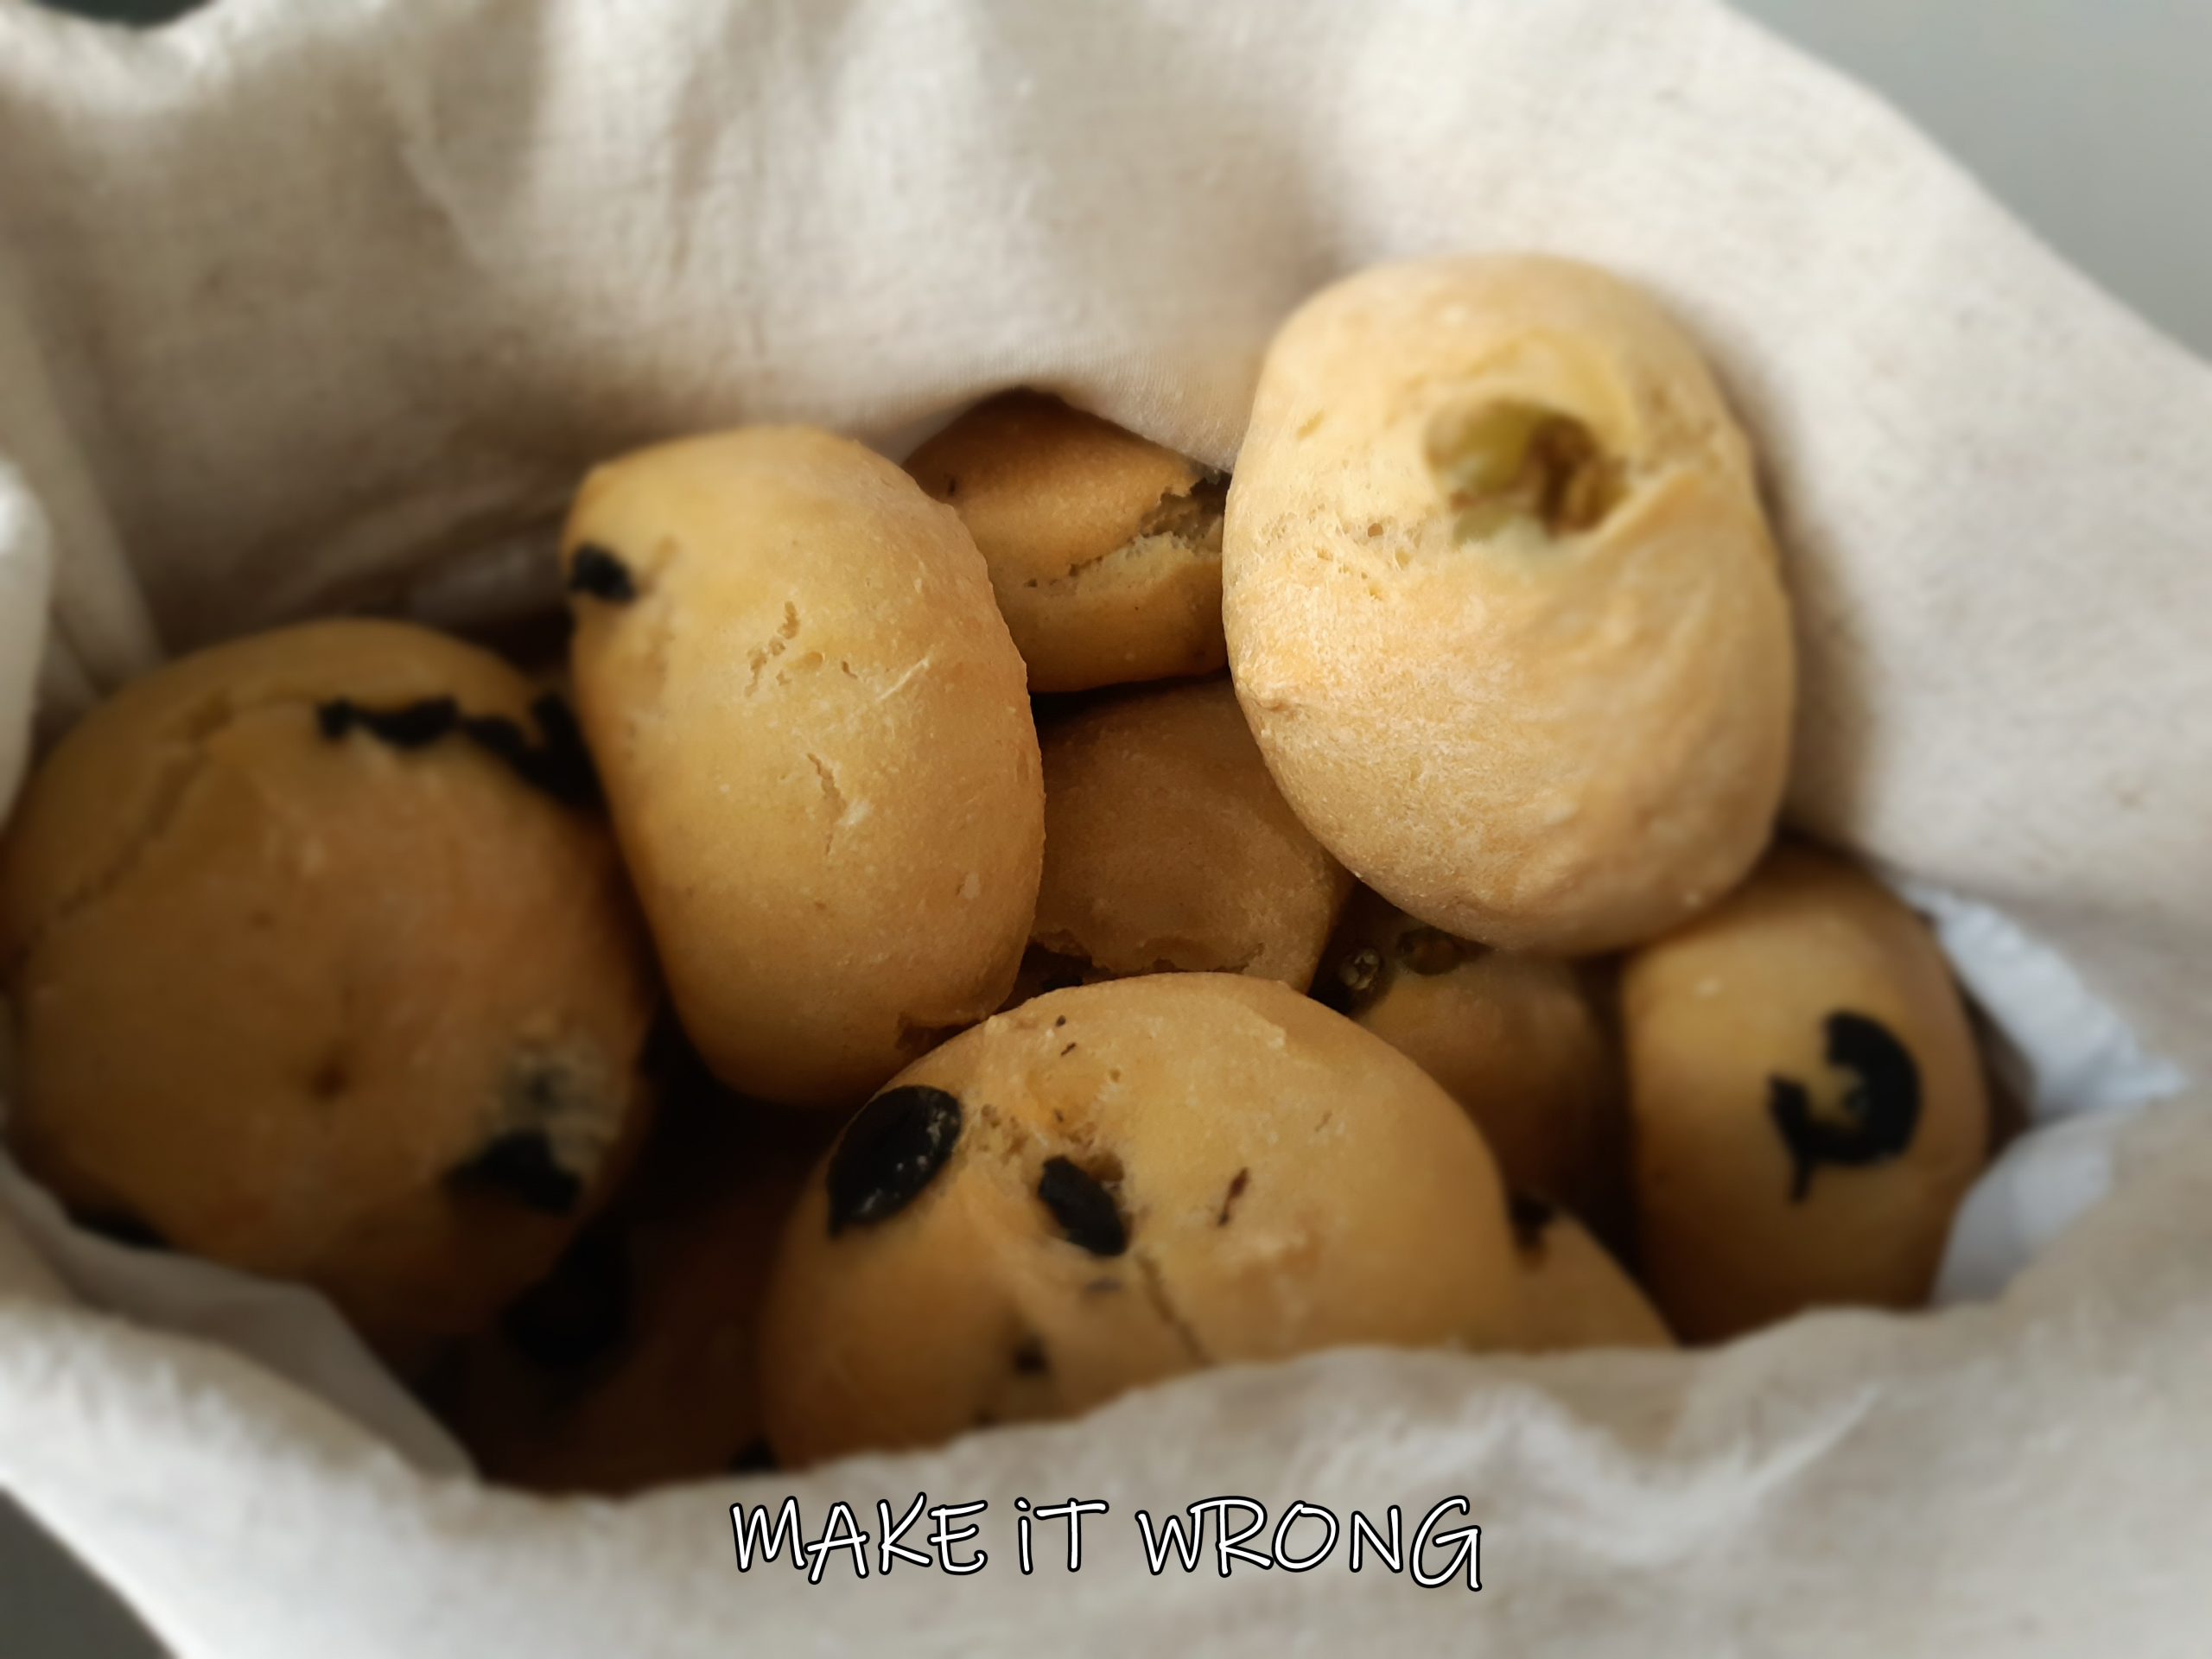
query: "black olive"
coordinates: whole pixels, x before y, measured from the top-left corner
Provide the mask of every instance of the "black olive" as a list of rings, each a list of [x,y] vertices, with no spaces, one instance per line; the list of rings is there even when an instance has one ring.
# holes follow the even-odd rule
[[[955,1150],[962,1131],[963,1113],[959,1098],[944,1090],[923,1085],[907,1085],[884,1091],[866,1104],[844,1129],[827,1172],[830,1236],[836,1236],[848,1226],[874,1225],[906,1209],[929,1185]]]
[[[582,1198],[583,1182],[556,1160],[550,1139],[540,1130],[524,1129],[502,1135],[485,1147],[476,1156],[450,1172],[447,1179],[457,1188],[493,1191],[516,1200],[525,1208],[545,1215],[567,1215],[574,1211]]]
[[[598,779],[572,713],[560,697],[548,694],[534,701],[531,710],[542,734],[542,743],[532,746],[515,721],[501,716],[469,717],[461,722],[461,730],[471,741],[509,766],[524,782],[567,805],[588,808],[601,799]]]
[[[589,543],[579,546],[572,557],[567,585],[570,592],[583,594],[610,603],[626,603],[635,599],[638,590],[629,568],[620,558],[603,547]]]
[[[388,709],[368,709],[341,697],[325,702],[318,709],[318,721],[323,736],[333,741],[342,738],[357,727],[389,746],[404,750],[425,747],[454,732],[461,719],[458,705],[451,696],[439,696]]]
[[[1046,1161],[1036,1192],[1058,1224],[1063,1233],[1071,1242],[1096,1256],[1110,1257],[1122,1254],[1128,1247],[1128,1230],[1111,1193],[1091,1175],[1066,1158],[1056,1156]]]
[[[1770,1077],[1770,1114],[1789,1153],[1792,1165],[1791,1201],[1805,1200],[1818,1164],[1863,1167],[1900,1156],[1912,1143],[1921,1110],[1921,1085],[1916,1065],[1910,1051],[1881,1024],[1867,1016],[1840,1010],[1825,1020],[1826,1058],[1830,1065],[1853,1073],[1856,1079],[1840,1103],[1847,1122],[1840,1123],[1815,1116],[1806,1087],[1790,1077]]]
[[[573,715],[559,697],[548,694],[535,700],[531,709],[542,738],[534,744],[516,721],[502,715],[464,715],[452,696],[432,698],[389,709],[370,709],[342,697],[320,704],[316,715],[321,733],[328,740],[340,740],[357,728],[395,748],[419,749],[456,732],[507,766],[526,784],[570,806],[594,806],[601,798],[597,778]]]

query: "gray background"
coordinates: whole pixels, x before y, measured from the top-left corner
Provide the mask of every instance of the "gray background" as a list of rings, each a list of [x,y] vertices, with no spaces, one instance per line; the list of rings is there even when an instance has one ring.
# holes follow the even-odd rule
[[[2212,0],[1737,0],[1738,5],[1876,87],[1950,149],[2069,258],[2166,331],[2212,359]],[[155,1651],[128,1614],[0,1499],[0,1653],[10,1659],[143,1659]],[[150,20],[188,9],[176,0],[72,0],[72,9],[105,17]]]
[[[1875,87],[1939,141],[2071,262],[2204,358],[2212,352],[2212,0],[1736,0],[1736,5]]]

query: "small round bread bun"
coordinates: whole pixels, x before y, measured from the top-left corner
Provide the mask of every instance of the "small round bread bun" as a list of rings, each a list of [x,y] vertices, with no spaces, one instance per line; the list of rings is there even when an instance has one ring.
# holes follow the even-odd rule
[[[1292,316],[1269,347],[1226,513],[1224,611],[1232,674],[1268,765],[1299,817],[1362,880],[1432,926],[1502,948],[1575,956],[1651,938],[1718,899],[1747,871],[1769,838],[1784,783],[1794,695],[1790,620],[1745,442],[1693,346],[1655,306],[1623,283],[1591,268],[1547,258],[1458,258],[1373,269],[1325,290]]]
[[[1406,1054],[1449,1091],[1480,1128],[1510,1188],[1563,1205],[1586,1219],[1608,1220],[1618,1200],[1624,1158],[1619,1076],[1612,1041],[1578,969],[1558,960],[1490,950],[1422,924],[1364,890],[1352,899],[1313,994]]]
[[[914,452],[906,467],[926,493],[957,511],[988,563],[998,602],[1028,669],[1032,691],[1052,693],[1217,671],[1226,662],[1220,614],[1224,476],[1046,394],[1016,391],[977,404]]]
[[[763,1403],[770,1442],[791,1467],[855,1451],[929,1445],[981,1425],[1074,1414],[1137,1384],[1218,1363],[1278,1357],[1338,1344],[1510,1347],[1519,1332],[1519,1273],[1501,1186],[1481,1137],[1441,1090],[1389,1046],[1280,983],[1242,976],[1180,974],[1117,981],[1043,995],[947,1043],[904,1073],[849,1124],[790,1220],[762,1315]]]
[[[355,620],[293,627],[200,652],[127,686],[67,735],[30,785],[0,856],[0,958],[16,1018],[18,1076],[9,1132],[25,1164],[88,1224],[321,1288],[395,1363],[413,1364],[443,1338],[469,1333],[549,1268],[607,1189],[647,1113],[638,1062],[657,989],[586,757],[565,709],[491,654],[412,626]]]
[[[762,1435],[756,1383],[756,1317],[782,1224],[831,1130],[824,1114],[779,1114],[716,1091],[701,1070],[662,1093],[661,1118],[620,1202],[581,1236],[553,1274],[505,1311],[497,1326],[466,1344],[442,1370],[430,1392],[435,1406],[490,1480],[537,1491],[621,1495],[662,1484],[771,1467],[774,1459]]]
[[[1511,1212],[1522,1271],[1521,1349],[1537,1353],[1595,1348],[1672,1348],[1675,1343],[1665,1323],[1642,1291],[1599,1241],[1571,1215],[1542,1200],[1516,1196],[1511,1202]]]
[[[586,480],[569,520],[562,556],[576,618],[572,663],[583,727],[605,779],[615,823],[683,1024],[714,1071],[739,1092],[781,1103],[848,1108],[944,1034],[987,1016],[1010,991],[1033,918],[1044,839],[1041,772],[1020,660],[995,606],[982,561],[955,514],[929,500],[899,469],[857,444],[814,429],[754,428],[663,445],[600,467]]]
[[[1036,946],[1118,976],[1172,971],[1246,972],[1306,988],[1351,887],[1351,878],[1304,829],[1274,788],[1227,681],[1223,678],[1122,696],[1047,726],[1041,737],[1046,794],[1046,856],[1033,938]]]
[[[1829,855],[1784,846],[1723,906],[1627,960],[1622,983],[1641,1263],[1645,1286],[1684,1340],[1719,1340],[1820,1305],[1867,1304],[1907,1308],[1924,1303],[1959,1205],[1986,1160],[1990,1114],[1967,1015],[1935,940],[1914,914],[1868,876]]]

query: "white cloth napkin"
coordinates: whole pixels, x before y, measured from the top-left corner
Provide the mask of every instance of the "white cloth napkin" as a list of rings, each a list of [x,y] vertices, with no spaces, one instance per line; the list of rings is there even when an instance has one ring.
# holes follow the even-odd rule
[[[42,731],[167,649],[321,608],[375,602],[478,615],[540,602],[551,567],[530,551],[588,461],[653,435],[747,419],[817,420],[891,447],[996,386],[1040,384],[1213,462],[1233,461],[1258,354],[1274,322],[1314,285],[1364,262],[1445,249],[1544,248],[1605,263],[1654,289],[1703,340],[1761,444],[1803,634],[1797,824],[1874,860],[1936,912],[1962,972],[2006,1030],[2040,1122],[1977,1192],[1947,1269],[1946,1294],[2004,1297],[1917,1319],[1823,1315],[1713,1354],[1516,1361],[1353,1353],[1188,1379],[1066,1427],[974,1436],[941,1452],[595,1504],[486,1493],[404,1399],[248,1284],[187,1293],[99,1257],[20,1192],[0,1223],[0,1482],[110,1576],[183,1659],[831,1651],[1118,1653],[1147,1637],[1209,1653],[1383,1652],[2199,1654],[2212,1549],[2212,1131],[2202,969],[2212,946],[2212,372],[2069,273],[1883,106],[1706,0],[1230,0],[1057,5],[990,0],[226,0],[162,32],[132,37],[0,0],[0,801]],[[1480,1595],[1343,1567],[1149,1574],[1132,1516],[1229,1494],[1409,1515],[1462,1493],[1484,1528]],[[903,1508],[921,1490],[944,1503],[986,1499],[982,1573],[736,1570],[725,1505],[797,1493],[814,1532],[830,1497]],[[1108,1499],[1073,1578],[1043,1528],[1033,1578],[1015,1562],[1014,1497]]]

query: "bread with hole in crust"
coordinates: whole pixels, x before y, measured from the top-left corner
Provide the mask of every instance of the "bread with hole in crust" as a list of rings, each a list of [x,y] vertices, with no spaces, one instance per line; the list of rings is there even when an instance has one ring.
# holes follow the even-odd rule
[[[1714,902],[1746,872],[1770,836],[1788,764],[1793,690],[1791,623],[1745,441],[1691,342],[1649,299],[1604,272],[1553,258],[1448,258],[1370,270],[1326,289],[1293,315],[1269,346],[1227,507],[1224,542],[1224,616],[1232,674],[1268,766],[1300,817],[1356,875],[1411,914],[1452,934],[1497,946],[1567,955],[1601,952],[1656,936]]]

